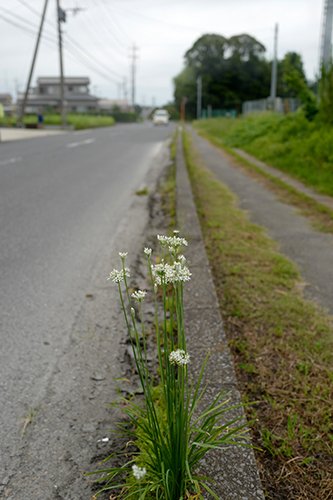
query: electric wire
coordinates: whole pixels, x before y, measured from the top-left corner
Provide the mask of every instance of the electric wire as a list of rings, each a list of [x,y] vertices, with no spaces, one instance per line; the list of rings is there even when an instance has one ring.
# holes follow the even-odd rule
[[[104,11],[104,12],[110,23],[111,23],[117,28],[119,33],[121,37],[124,37],[124,35],[116,24],[115,19],[110,13],[107,7],[104,2],[100,2],[100,6],[101,4]],[[120,46],[124,47],[126,50],[127,48],[131,38],[126,35],[125,34],[125,39],[126,39],[124,43],[113,33],[112,34]],[[94,0],[95,5],[98,7],[98,1]],[[105,20],[104,16],[102,16],[103,22],[105,22]]]
[[[119,46],[115,49],[124,56],[127,57],[127,46],[120,42],[118,39],[110,29],[110,27],[106,21],[104,16],[100,12],[99,6],[94,2],[95,6],[98,8],[94,10],[95,16],[97,13],[98,19],[92,14],[90,20],[95,27],[97,33],[100,33],[102,28],[104,34],[105,32],[113,44],[114,42]],[[85,5],[89,8],[89,4],[85,1]]]
[[[72,44],[81,52],[82,52],[81,56],[81,60],[87,57],[91,60],[86,62],[91,65],[93,63],[94,66],[96,63],[101,67],[103,72],[105,69],[105,63],[93,56],[80,44],[72,37],[68,34],[64,34],[70,44]],[[31,7],[23,0],[16,0],[18,1],[36,15],[40,18],[40,13],[35,9]],[[108,72],[113,75],[111,76],[120,80],[124,77],[118,73],[108,68]],[[33,24],[32,23],[22,18],[20,18],[29,24]],[[48,20],[45,21],[53,27],[53,24]],[[12,13],[12,15],[18,17],[22,17]],[[68,46],[66,50],[69,50]],[[101,71],[101,69],[98,70]]]
[[[75,45],[75,49],[70,46],[66,46],[68,51],[73,50],[76,52],[81,61],[87,57],[93,61],[86,61],[90,68],[95,67],[96,68],[95,64],[98,64],[102,67],[95,70],[100,72],[98,74],[104,73],[105,68],[105,64],[92,55],[77,42],[74,38],[69,35],[64,35],[64,38],[68,38],[69,44]],[[16,14],[11,13],[11,15],[23,21],[30,26],[35,27],[33,28],[38,29],[38,26]],[[53,38],[53,35],[48,32],[44,28],[44,37],[46,32],[49,37],[49,41],[57,43],[57,39]],[[109,69],[107,70],[112,73],[112,77],[121,80],[122,76],[113,71]],[[40,18],[40,16],[34,8],[33,10]],[[78,49],[82,54],[79,55],[77,52]],[[49,20],[48,22],[49,25],[53,26]],[[115,81],[114,79],[114,83],[118,83]]]
[[[69,55],[74,59],[79,60],[79,62],[90,69],[90,70],[99,75],[110,83],[117,84],[121,82],[110,77],[106,74],[101,71],[90,63],[86,61],[77,50],[75,54],[75,47],[73,52],[73,47],[69,47],[64,44],[64,48]],[[6,22],[18,28],[35,39],[36,39],[36,32],[26,27],[8,19],[0,13],[0,18]],[[45,34],[44,37],[44,42],[48,47],[53,49],[57,51],[57,41],[50,38],[45,40]]]
[[[133,10],[129,10],[125,9],[121,6],[121,8],[119,5],[113,4],[113,8],[127,15],[134,16],[137,20],[137,18],[141,18],[146,21],[156,23],[167,25],[171,27],[176,28],[183,30],[196,31],[197,33],[199,28],[182,25],[159,19],[154,18],[140,13],[134,12]]]

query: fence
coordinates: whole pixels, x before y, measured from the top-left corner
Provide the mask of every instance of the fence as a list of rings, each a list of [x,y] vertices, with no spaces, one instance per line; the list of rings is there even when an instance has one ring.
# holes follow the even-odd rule
[[[264,111],[272,110],[278,113],[287,114],[295,111],[300,107],[301,103],[299,99],[295,98],[285,98],[277,97],[274,102],[274,104],[272,98],[268,98],[256,100],[246,101],[242,103],[242,114],[255,113],[260,113]]]
[[[237,113],[236,109],[227,110],[225,109],[212,109],[209,105],[208,108],[202,110],[201,118],[204,119],[209,118],[226,117],[231,118],[235,118],[237,117]]]

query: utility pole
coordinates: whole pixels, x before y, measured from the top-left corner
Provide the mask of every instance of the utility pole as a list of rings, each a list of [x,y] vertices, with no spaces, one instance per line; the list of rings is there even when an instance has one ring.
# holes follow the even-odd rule
[[[127,99],[127,80],[124,76],[123,81],[123,85],[122,83],[123,89],[123,96],[126,101]]]
[[[27,85],[25,93],[24,98],[20,112],[19,121],[18,125],[22,127],[22,123],[24,115],[27,99],[30,86],[33,72],[37,54],[40,40],[44,22],[48,0],[45,0],[44,8],[43,11],[39,30],[36,43],[34,54],[31,67]]]
[[[320,60],[320,67],[319,69],[321,73],[322,66],[327,67],[331,59],[332,53],[332,40],[333,18],[333,0],[325,0],[324,11],[323,23],[322,34],[321,55]]]
[[[200,75],[197,79],[197,120],[200,120],[201,118],[202,100],[202,78]]]
[[[181,115],[181,122],[185,123],[185,117],[186,113],[185,110],[187,101],[187,97],[185,96],[183,96],[181,102],[181,109],[180,107]]]
[[[61,104],[62,126],[64,129],[67,124],[66,112],[66,108],[64,88],[63,60],[62,47],[62,41],[61,22],[66,22],[66,12],[62,9],[61,9],[59,4],[59,0],[56,0],[57,6],[57,17],[58,25],[59,47],[60,69],[60,82]]]
[[[135,52],[139,49],[135,46],[134,42],[131,49],[132,52],[130,56],[132,60],[131,68],[132,92],[132,109],[134,112],[135,100],[135,82],[136,64],[136,60],[139,56]]]
[[[278,25],[276,22],[275,26],[274,47],[274,53],[272,65],[271,86],[271,93],[270,97],[272,102],[273,110],[275,109],[276,92],[277,86],[277,53],[278,31]]]

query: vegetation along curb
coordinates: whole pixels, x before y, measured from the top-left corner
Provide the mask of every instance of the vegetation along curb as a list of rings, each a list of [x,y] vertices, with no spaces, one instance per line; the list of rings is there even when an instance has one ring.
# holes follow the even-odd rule
[[[188,240],[189,248],[186,253],[187,261],[192,274],[191,280],[184,290],[184,318],[188,349],[191,356],[190,371],[194,377],[199,373],[207,353],[209,353],[209,360],[206,366],[204,377],[207,388],[205,395],[201,403],[201,410],[216,397],[219,392],[224,389],[228,400],[228,406],[240,405],[241,401],[232,360],[224,331],[217,298],[204,245],[203,239],[185,163],[182,144],[182,137],[181,132],[178,136],[176,159],[176,183],[177,187],[176,204],[178,226],[182,236]],[[205,456],[200,468],[200,473],[213,479],[216,483],[212,489],[221,500],[241,499],[246,500],[260,500],[264,498],[254,453],[251,448],[234,445],[226,449],[212,450]],[[226,419],[241,417],[245,422],[244,408],[238,407],[226,413]]]

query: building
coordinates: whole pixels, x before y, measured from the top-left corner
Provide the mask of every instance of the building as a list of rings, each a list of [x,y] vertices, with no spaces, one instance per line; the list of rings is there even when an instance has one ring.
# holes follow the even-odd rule
[[[29,91],[25,112],[28,113],[37,113],[41,109],[44,111],[51,108],[58,110],[61,108],[61,94],[60,77],[41,77],[37,79],[37,86],[33,88]],[[89,93],[89,87],[90,81],[88,77],[64,77],[64,88],[66,111],[86,112],[97,109],[98,98]],[[23,105],[24,93],[18,94],[18,109]]]
[[[0,93],[0,105],[2,109],[3,114],[8,116],[12,114],[14,112],[15,106],[13,105],[12,98],[11,94],[7,93]]]
[[[127,112],[130,111],[130,107],[129,103],[127,99],[117,99],[113,100],[107,99],[102,99],[98,100],[98,108],[102,111],[107,111],[112,112],[116,106],[118,108],[123,112]]]

